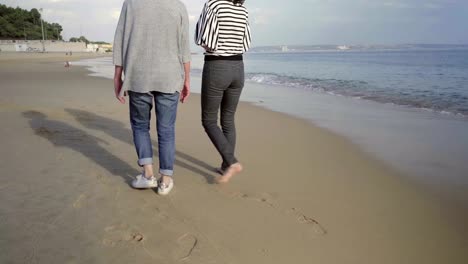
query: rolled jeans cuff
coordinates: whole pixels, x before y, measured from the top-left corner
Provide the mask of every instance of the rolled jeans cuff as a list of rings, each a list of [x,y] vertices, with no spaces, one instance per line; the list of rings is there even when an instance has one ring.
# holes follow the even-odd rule
[[[144,159],[139,159],[138,162],[139,166],[141,166],[141,167],[145,165],[152,165],[153,163],[153,159],[151,158],[142,158]]]
[[[168,170],[160,169],[159,172],[161,175],[168,176],[173,176],[174,171],[172,170]]]

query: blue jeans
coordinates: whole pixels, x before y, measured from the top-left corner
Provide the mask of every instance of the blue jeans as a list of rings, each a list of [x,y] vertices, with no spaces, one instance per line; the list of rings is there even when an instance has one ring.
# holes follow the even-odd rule
[[[156,122],[158,138],[159,162],[159,173],[166,176],[172,176],[175,157],[175,124],[179,97],[179,93],[170,94],[157,92],[145,93],[138,93],[129,91],[130,118],[134,141],[138,158],[138,164],[141,166],[153,164],[153,152],[150,134],[150,129],[151,113],[153,106],[153,100],[154,100],[156,116]]]

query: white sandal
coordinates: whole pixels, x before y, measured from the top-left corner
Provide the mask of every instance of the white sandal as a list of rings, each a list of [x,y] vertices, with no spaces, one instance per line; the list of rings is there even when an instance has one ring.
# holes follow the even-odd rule
[[[131,184],[133,188],[138,189],[147,189],[154,188],[158,187],[158,183],[155,177],[153,175],[151,178],[147,178],[141,174],[140,174],[133,180]]]
[[[172,177],[169,183],[167,184],[162,181],[162,178],[161,178],[158,185],[158,194],[163,196],[168,195],[173,188],[174,187],[174,183]]]

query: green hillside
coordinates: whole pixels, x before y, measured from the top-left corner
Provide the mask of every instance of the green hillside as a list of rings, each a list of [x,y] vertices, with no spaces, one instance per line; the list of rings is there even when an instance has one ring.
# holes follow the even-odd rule
[[[38,9],[32,9],[29,11],[18,7],[16,8],[7,7],[6,5],[0,4],[0,39],[18,39],[37,40],[42,39],[41,22],[41,15]],[[46,21],[43,21],[44,27],[44,34],[48,40],[53,40],[62,39],[61,33],[63,29],[61,25],[57,23],[50,23]]]

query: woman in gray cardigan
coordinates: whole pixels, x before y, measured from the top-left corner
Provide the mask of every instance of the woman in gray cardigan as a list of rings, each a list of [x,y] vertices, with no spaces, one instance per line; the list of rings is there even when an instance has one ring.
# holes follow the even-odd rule
[[[178,101],[183,102],[187,100],[190,90],[190,82],[189,77],[191,56],[188,35],[189,22],[186,7],[180,0],[125,0],[115,35],[113,56],[115,67],[114,87],[116,97],[121,103],[125,103],[124,95],[128,92],[129,97],[130,119],[134,142],[138,158],[138,163],[142,168],[142,173],[132,181],[132,187],[140,189],[157,188],[160,195],[167,195],[174,186],[173,178],[175,157],[175,125]],[[155,110],[159,157],[159,181],[153,171],[153,149],[150,134],[151,111]],[[122,72],[126,74],[123,82],[122,78]]]
[[[222,158],[222,163],[218,171],[223,175],[217,179],[217,183],[226,183],[236,174],[242,171],[242,166],[235,156],[236,137],[235,118],[236,110],[244,84],[244,73],[243,54],[249,49],[251,40],[247,9],[243,4],[245,0],[210,0],[206,2],[196,27],[195,38],[196,44],[202,46],[205,50],[205,61],[202,79],[202,123],[206,132]],[[218,110],[221,110],[221,129],[218,125]]]

